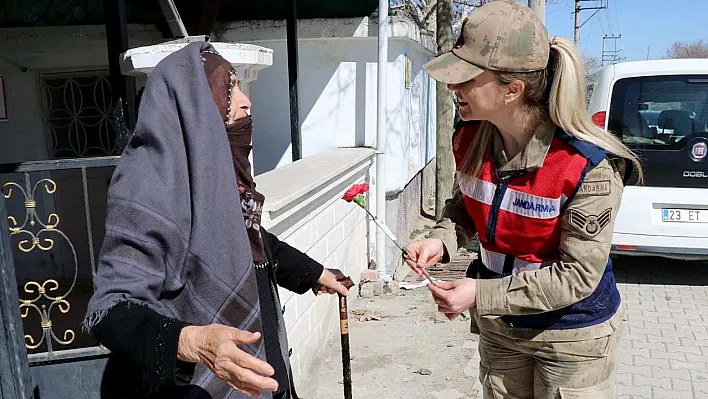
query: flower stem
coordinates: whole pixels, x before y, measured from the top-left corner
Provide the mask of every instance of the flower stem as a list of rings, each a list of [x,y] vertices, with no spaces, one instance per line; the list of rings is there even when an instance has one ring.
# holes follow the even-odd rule
[[[396,238],[387,226],[383,225],[366,207],[360,205],[361,208],[364,209],[367,213],[377,225],[388,237],[402,252],[404,256],[411,260],[413,260],[407,250],[398,243]],[[423,267],[418,267],[431,284],[434,284],[434,280]]]

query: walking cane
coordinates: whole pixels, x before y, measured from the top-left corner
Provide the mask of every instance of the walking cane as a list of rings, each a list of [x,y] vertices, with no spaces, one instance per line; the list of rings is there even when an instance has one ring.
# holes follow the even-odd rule
[[[340,294],[338,294],[339,304],[340,326],[342,356],[344,395],[344,399],[352,399],[351,359],[350,355],[349,334],[347,297]],[[334,274],[337,280],[348,289],[349,289],[355,285],[351,278],[344,275],[339,269],[328,269]]]
[[[350,354],[349,337],[348,314],[347,297],[346,297],[338,293],[339,301],[340,327],[342,354],[343,375],[344,395],[344,399],[352,399],[351,359]],[[344,285],[348,289],[355,285],[349,276],[342,279],[338,278],[338,281]]]

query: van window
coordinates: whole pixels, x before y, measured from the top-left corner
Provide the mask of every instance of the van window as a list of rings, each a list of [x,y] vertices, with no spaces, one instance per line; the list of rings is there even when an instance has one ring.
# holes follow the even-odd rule
[[[698,136],[706,136],[708,121],[708,74],[704,75],[671,75],[627,78],[618,80],[613,87],[608,120],[608,130],[620,136],[625,144],[635,148],[668,149],[682,148],[689,139]]]

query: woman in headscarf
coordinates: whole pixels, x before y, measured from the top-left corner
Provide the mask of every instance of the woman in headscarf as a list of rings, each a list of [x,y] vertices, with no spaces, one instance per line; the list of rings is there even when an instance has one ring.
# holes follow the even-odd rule
[[[264,230],[260,225],[264,196],[255,190],[249,158],[252,129],[249,100],[239,89],[235,70],[207,43],[193,43],[163,60],[151,73],[143,98],[136,130],[115,171],[109,192],[106,232],[95,279],[96,291],[90,302],[85,325],[112,354],[103,376],[102,393],[103,398],[233,398],[249,397],[296,398],[290,367],[287,338],[276,284],[302,295],[308,291],[349,294],[346,288],[338,282],[335,273]]]

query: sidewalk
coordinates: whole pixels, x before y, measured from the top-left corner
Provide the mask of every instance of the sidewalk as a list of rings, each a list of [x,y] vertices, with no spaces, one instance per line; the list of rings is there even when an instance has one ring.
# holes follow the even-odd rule
[[[441,399],[477,398],[478,376],[478,361],[476,336],[469,333],[469,320],[449,322],[437,309],[426,287],[409,290],[394,289],[392,294],[379,296],[369,299],[360,299],[351,310],[349,315],[352,374],[353,398],[364,399],[390,398]],[[343,397],[341,348],[338,333],[319,354],[320,362],[311,366],[310,379],[300,382],[299,393],[303,399],[334,399]],[[449,280],[463,276],[464,269],[471,260],[470,255],[460,256],[445,272],[430,270],[433,277]],[[410,275],[408,279],[417,279],[416,275]]]

